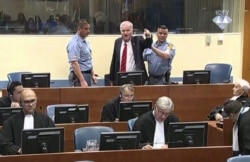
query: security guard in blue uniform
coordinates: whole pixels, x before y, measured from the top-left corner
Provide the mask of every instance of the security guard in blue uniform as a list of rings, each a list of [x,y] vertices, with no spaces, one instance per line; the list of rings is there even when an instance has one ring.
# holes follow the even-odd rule
[[[92,52],[90,46],[90,44],[86,39],[90,32],[90,27],[89,23],[85,20],[80,19],[82,20],[79,21],[77,32],[70,41],[67,46],[68,59],[70,64],[70,68],[69,81],[72,86],[79,86],[84,87],[91,86],[91,80],[95,83],[97,83],[97,79],[94,73],[92,59]]]
[[[175,54],[175,48],[173,44],[167,41],[168,32],[168,28],[164,25],[160,25],[158,28],[156,33],[157,37],[157,41],[152,44],[151,49],[145,49],[143,55],[144,60],[148,62],[148,69],[149,77],[148,84],[151,85],[158,85],[169,84],[170,82],[170,77],[172,66],[171,66],[173,58],[174,58]]]

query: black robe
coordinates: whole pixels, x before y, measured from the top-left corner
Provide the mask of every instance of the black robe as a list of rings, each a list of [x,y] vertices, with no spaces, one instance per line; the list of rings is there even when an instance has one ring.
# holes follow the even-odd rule
[[[101,113],[101,122],[111,122],[115,121],[116,118],[119,119],[119,105],[121,101],[121,99],[119,95],[118,97],[116,97],[108,101],[104,106]]]
[[[217,113],[221,114],[223,118],[227,116],[223,110],[224,106],[231,100],[229,99],[228,99],[222,104],[224,105],[219,105],[212,109],[210,113],[207,117],[208,120],[215,120],[215,114]],[[244,95],[239,96],[236,100],[242,103],[243,106],[250,106],[250,99],[249,99],[247,94],[242,94]]]
[[[2,154],[18,154],[18,149],[21,148],[21,133],[23,129],[24,121],[24,116],[25,118],[23,111],[14,115],[13,115],[6,120],[0,132],[0,150]],[[55,126],[52,120],[46,115],[39,112],[35,112],[34,115],[34,128],[38,128],[55,127]]]
[[[133,128],[133,131],[139,131],[141,132],[140,139],[140,147],[141,147],[147,144],[151,144],[152,145],[154,140],[154,136],[155,132],[156,122],[152,111],[151,111],[149,112],[148,112],[139,117],[136,121]],[[177,116],[173,114],[170,114],[166,119],[164,122],[164,129],[165,141],[167,144],[168,138],[168,131],[169,123],[172,122],[179,122],[179,120]]]
[[[237,122],[238,126],[238,138],[239,148],[239,152],[234,152],[234,155],[239,155],[237,154],[246,155],[250,155],[250,110],[248,110],[248,111],[242,114],[241,113]]]
[[[11,105],[11,100],[10,96],[4,96],[0,98],[0,107],[10,107]]]

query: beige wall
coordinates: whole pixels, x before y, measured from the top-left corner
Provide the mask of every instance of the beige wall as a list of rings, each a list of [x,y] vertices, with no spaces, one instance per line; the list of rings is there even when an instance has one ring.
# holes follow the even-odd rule
[[[10,72],[21,71],[44,72],[51,72],[52,79],[67,79],[69,65],[67,59],[66,47],[67,43],[72,36],[56,36],[40,35],[32,36],[28,35],[24,36],[18,35],[0,35],[0,46],[1,52],[0,56],[1,64],[0,80],[7,80],[6,74]],[[242,57],[242,39],[240,33],[225,33],[223,42],[221,45],[217,44],[218,34],[211,34],[211,43],[208,47],[205,42],[207,34],[200,34],[184,35],[170,34],[168,38],[176,47],[176,56],[174,59],[173,64],[172,77],[182,77],[182,70],[200,69],[204,69],[205,64],[213,62],[222,62],[232,64],[233,68],[232,74],[235,80],[236,79],[241,77]],[[98,35],[92,35],[88,38],[92,46],[94,67],[96,73],[102,76],[109,71],[109,65],[111,60],[114,40],[119,36],[117,35],[108,36]]]

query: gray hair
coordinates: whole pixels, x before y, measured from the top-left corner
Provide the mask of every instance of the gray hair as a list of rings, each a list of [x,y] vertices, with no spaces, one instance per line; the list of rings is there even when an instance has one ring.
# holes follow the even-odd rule
[[[158,98],[156,102],[156,107],[162,109],[169,111],[167,112],[172,112],[174,110],[174,106],[173,102],[169,97],[163,96],[159,98]]]
[[[243,79],[239,79],[237,82],[246,94],[247,93],[248,93],[250,87],[249,82]]]
[[[133,29],[133,23],[129,21],[123,21],[120,25],[120,31],[121,31],[123,26],[127,26],[131,27],[132,31]]]
[[[133,84],[124,84],[120,87],[119,91],[120,89],[120,94],[123,94],[124,90],[127,88],[129,91],[134,92],[134,89]]]

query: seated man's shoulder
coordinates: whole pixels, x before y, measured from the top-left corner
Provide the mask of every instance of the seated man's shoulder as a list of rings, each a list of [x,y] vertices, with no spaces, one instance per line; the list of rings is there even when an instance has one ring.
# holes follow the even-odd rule
[[[147,112],[141,115],[137,120],[138,122],[142,122],[142,123],[146,121],[148,121],[154,118],[153,117],[152,111],[148,111],[150,112]]]
[[[170,114],[167,119],[169,119],[169,122],[178,122],[179,120],[178,116],[174,114]]]
[[[110,104],[119,104],[120,102],[120,97],[116,96],[117,97],[112,98],[107,101],[105,105]]]
[[[243,100],[242,101],[242,105],[246,107],[250,107],[250,98],[248,97]]]

